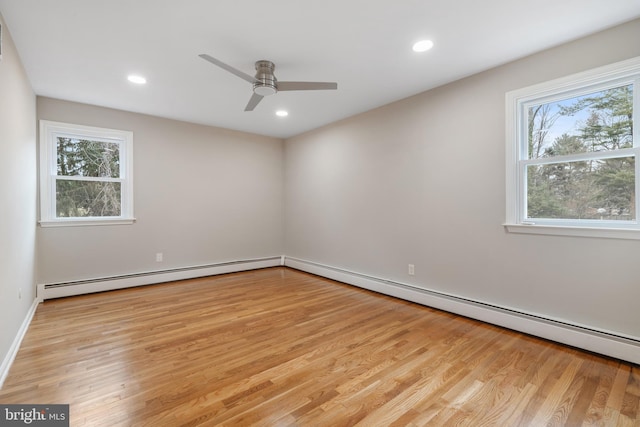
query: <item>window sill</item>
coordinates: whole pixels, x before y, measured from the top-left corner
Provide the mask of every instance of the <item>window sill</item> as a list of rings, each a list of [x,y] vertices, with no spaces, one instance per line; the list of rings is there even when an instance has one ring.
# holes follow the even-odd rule
[[[573,227],[569,226],[546,225],[536,224],[503,224],[506,230],[511,233],[544,235],[557,236],[584,237],[617,239],[640,240],[640,229],[620,228]]]
[[[39,225],[42,227],[55,227],[78,226],[91,226],[114,225],[130,225],[136,222],[136,218],[119,218],[117,219],[85,219],[53,220],[39,221]]]

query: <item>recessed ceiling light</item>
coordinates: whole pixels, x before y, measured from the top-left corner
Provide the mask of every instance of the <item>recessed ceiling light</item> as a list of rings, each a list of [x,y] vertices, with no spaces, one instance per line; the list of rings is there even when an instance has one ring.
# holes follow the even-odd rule
[[[146,84],[146,78],[143,77],[138,75],[130,75],[127,77],[128,81],[129,81],[136,84]]]
[[[434,45],[434,43],[430,40],[423,40],[416,42],[413,46],[413,51],[418,52],[424,52],[430,50]]]
[[[276,110],[276,115],[280,117],[284,117],[288,116],[289,113],[287,111],[283,110],[278,110],[277,112]]]

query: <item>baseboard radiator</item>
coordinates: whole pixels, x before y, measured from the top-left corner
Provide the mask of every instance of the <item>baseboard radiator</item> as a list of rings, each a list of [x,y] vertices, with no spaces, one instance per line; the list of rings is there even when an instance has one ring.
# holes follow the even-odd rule
[[[442,293],[407,284],[392,281],[292,257],[286,257],[284,263],[288,267],[296,269],[345,283],[384,294],[464,316],[586,350],[635,363],[640,365],[640,337],[634,337],[555,319],[551,319],[534,313],[528,313]]]
[[[640,337],[631,336],[556,319],[472,300],[386,279],[376,277],[293,257],[278,256],[265,258],[242,260],[101,278],[38,285],[37,296],[39,301],[50,299],[174,281],[272,267],[281,265],[380,293],[486,322],[575,347],[635,363],[640,365]]]
[[[284,257],[278,256],[265,258],[241,260],[163,270],[82,280],[47,284],[39,284],[37,288],[37,296],[40,301],[56,298],[141,286],[174,281],[258,269],[283,265]]]

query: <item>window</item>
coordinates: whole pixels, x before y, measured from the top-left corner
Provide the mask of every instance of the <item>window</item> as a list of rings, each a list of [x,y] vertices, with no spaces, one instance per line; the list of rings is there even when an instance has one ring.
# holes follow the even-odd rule
[[[40,182],[41,226],[121,224],[129,224],[134,221],[133,214],[132,150],[133,136],[131,132],[61,123],[41,120],[40,125]]]
[[[507,93],[507,196],[507,229],[512,232],[640,239],[638,214],[640,175],[637,159],[640,155],[640,139],[634,125],[640,111],[640,57],[630,60],[527,88]]]

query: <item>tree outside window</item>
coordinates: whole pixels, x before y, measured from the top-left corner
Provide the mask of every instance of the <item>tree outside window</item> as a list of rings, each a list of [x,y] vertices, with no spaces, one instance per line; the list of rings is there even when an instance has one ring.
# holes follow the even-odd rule
[[[640,137],[636,128],[640,106],[640,57],[582,72],[506,93],[506,231],[520,233],[634,239],[640,239],[640,223],[638,216],[640,181],[640,167],[636,160],[640,153]]]
[[[132,133],[130,132],[45,121],[41,121],[41,225],[75,225],[129,223],[133,222],[132,205]]]
[[[625,85],[583,96],[528,107],[528,158],[534,161],[527,165],[527,218],[553,218],[615,220],[635,220],[635,158],[622,150],[633,148],[633,85]],[[580,157],[581,153],[622,153],[609,158]],[[552,163],[535,163],[536,159],[559,160]]]

